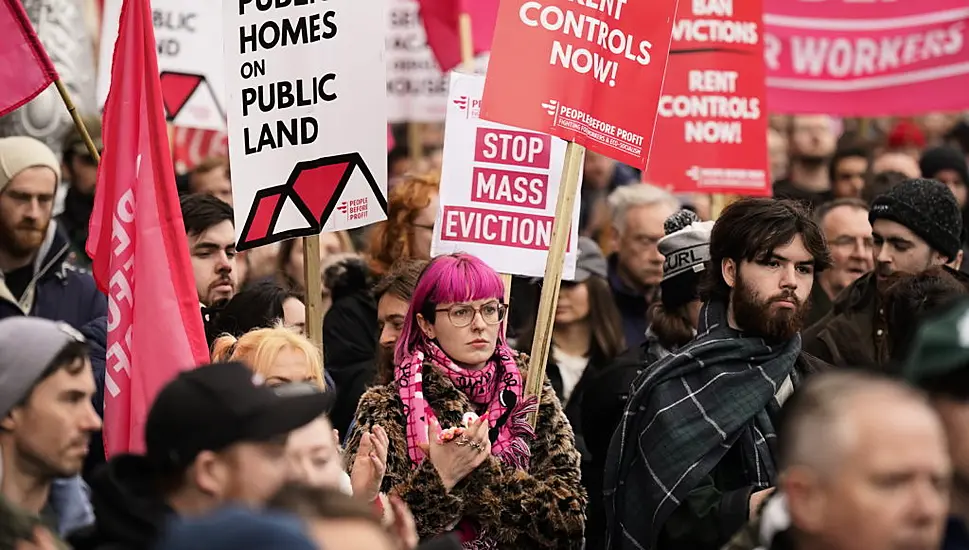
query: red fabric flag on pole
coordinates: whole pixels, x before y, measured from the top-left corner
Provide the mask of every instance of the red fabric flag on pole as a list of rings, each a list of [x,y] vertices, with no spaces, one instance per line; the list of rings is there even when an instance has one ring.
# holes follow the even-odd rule
[[[26,14],[20,0],[0,0],[0,116],[18,108],[31,100],[59,78],[57,73]]]
[[[104,436],[106,455],[144,451],[144,424],[148,410],[157,392],[179,372],[208,361],[208,353],[177,194],[162,98],[149,0],[125,0],[120,17],[120,30],[114,53],[110,90],[105,104],[103,124],[104,154],[99,168],[95,202],[86,249],[93,260],[94,277],[109,299],[107,366],[105,378]]]
[[[447,72],[459,65],[462,61],[461,56],[461,45],[459,31],[459,15],[466,12],[470,17],[473,31],[472,38],[475,56],[490,51],[497,17],[498,0],[474,0],[470,1],[454,0],[419,0],[421,16],[427,37],[428,44],[432,50],[442,71]]]

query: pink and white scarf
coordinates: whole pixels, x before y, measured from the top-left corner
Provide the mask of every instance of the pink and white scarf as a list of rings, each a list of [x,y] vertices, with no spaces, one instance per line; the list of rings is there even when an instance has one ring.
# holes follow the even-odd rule
[[[406,431],[408,451],[413,467],[420,465],[427,456],[419,445],[428,443],[428,425],[437,416],[426,401],[423,391],[422,371],[425,360],[429,362],[475,405],[487,407],[489,423],[491,427],[492,454],[507,465],[527,471],[531,453],[527,441],[534,438],[534,432],[526,417],[538,408],[538,401],[533,397],[528,400],[523,399],[523,381],[511,348],[499,346],[495,354],[484,368],[475,371],[458,367],[434,342],[426,342],[419,351],[408,357],[397,367],[395,376],[407,421]]]

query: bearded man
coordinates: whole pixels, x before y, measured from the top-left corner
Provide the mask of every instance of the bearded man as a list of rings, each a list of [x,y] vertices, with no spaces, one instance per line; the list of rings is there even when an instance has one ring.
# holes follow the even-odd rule
[[[70,243],[52,218],[55,195],[61,178],[60,162],[51,150],[40,141],[27,137],[0,138],[0,319],[18,315],[30,315],[65,322],[77,329],[108,314],[106,297],[98,291],[91,276],[76,269]]]
[[[623,420],[611,444],[605,477],[608,522],[607,549],[719,549],[744,525],[777,482],[774,445],[776,416],[782,404],[807,375],[827,366],[801,351],[800,331],[809,308],[809,300],[816,273],[830,267],[830,256],[819,226],[798,202],[746,198],[726,208],[712,230],[710,245],[711,264],[702,293],[703,303],[696,340],[644,371],[633,384]]]
[[[940,267],[969,288],[969,276],[957,271],[963,260],[962,242],[963,230],[962,213],[955,197],[946,185],[936,180],[914,179],[904,181],[873,201],[869,216],[872,229],[874,270],[851,283],[835,298],[830,312],[803,333],[804,349],[820,359],[838,367],[864,368],[883,371],[891,368],[890,343],[906,338],[905,334],[890,334],[884,301],[896,273],[917,274],[934,267]]]

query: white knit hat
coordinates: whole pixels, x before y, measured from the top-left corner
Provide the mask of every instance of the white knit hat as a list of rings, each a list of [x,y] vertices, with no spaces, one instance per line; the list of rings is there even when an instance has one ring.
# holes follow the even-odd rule
[[[665,256],[663,281],[687,272],[702,272],[705,268],[705,263],[710,260],[710,240],[714,222],[701,222],[692,212],[682,211],[669,218],[666,222],[667,235],[658,242],[659,251]]]
[[[2,191],[13,178],[23,170],[33,167],[48,167],[54,171],[58,184],[61,179],[61,168],[59,160],[50,148],[42,142],[33,138],[24,136],[15,136],[13,137],[0,138],[0,191]]]

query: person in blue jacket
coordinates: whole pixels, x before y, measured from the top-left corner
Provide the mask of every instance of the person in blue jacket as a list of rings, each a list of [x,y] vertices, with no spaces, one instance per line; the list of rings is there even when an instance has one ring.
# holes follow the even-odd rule
[[[72,265],[74,254],[67,238],[52,219],[54,199],[61,175],[59,160],[45,144],[33,138],[19,136],[0,138],[0,319],[18,315],[30,315],[67,323],[78,330],[94,319],[107,315],[107,299],[97,288],[93,278]]]

